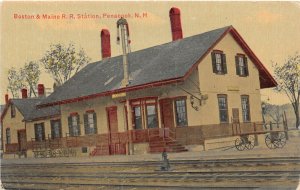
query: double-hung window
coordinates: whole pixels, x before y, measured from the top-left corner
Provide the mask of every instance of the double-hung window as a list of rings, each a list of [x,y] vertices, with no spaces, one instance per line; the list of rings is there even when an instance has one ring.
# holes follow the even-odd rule
[[[37,141],[41,141],[45,140],[45,134],[44,123],[36,123],[35,125],[34,123],[35,133],[35,140]]]
[[[212,58],[212,62],[213,72],[217,74],[227,74],[226,56],[222,51],[221,51],[213,51],[211,54]]]
[[[249,96],[245,95],[242,95],[241,98],[242,109],[242,113],[243,121],[245,122],[249,122],[250,120],[250,109],[249,100]]]
[[[10,128],[7,128],[6,131],[6,144],[11,144],[11,135]]]
[[[158,127],[158,123],[157,116],[156,106],[154,105],[146,105],[147,119],[147,124],[148,128],[154,128]]]
[[[133,109],[133,113],[134,115],[133,116],[135,128],[134,126],[135,129],[140,129],[144,128],[142,126],[142,117],[141,106],[134,106]]]
[[[236,66],[236,74],[240,76],[248,76],[249,74],[248,75],[248,70],[247,57],[245,55],[239,54],[238,55],[237,54],[235,58]]]
[[[61,138],[62,136],[61,121],[60,119],[56,120],[52,120],[50,121],[51,127],[51,138],[53,139],[57,138]]]
[[[176,99],[174,102],[175,106],[176,120],[176,125],[180,127],[186,126],[188,125],[187,120],[187,114],[186,103],[186,99],[184,98],[180,98],[182,99]]]
[[[228,121],[228,110],[227,99],[227,95],[218,95],[218,100],[219,112],[220,122],[223,123],[227,123]]]
[[[84,115],[84,122],[85,130],[85,134],[97,134],[97,121],[96,112],[92,111],[87,111]]]
[[[69,135],[72,136],[80,136],[81,132],[80,131],[80,119],[78,114],[76,113],[72,113],[68,118],[69,131]]]

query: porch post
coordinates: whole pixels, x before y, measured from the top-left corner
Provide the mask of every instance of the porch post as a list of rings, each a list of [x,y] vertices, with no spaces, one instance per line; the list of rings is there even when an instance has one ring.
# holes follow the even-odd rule
[[[257,128],[256,127],[256,123],[253,124],[254,130],[254,145],[257,146],[258,146],[258,135],[256,134]]]
[[[127,116],[128,125],[127,132],[129,136],[129,142],[127,148],[127,154],[130,155],[134,154],[134,150],[132,140],[132,135],[129,133],[133,130],[132,121],[132,113],[129,99],[127,96],[126,101],[126,107],[127,111],[126,118]]]

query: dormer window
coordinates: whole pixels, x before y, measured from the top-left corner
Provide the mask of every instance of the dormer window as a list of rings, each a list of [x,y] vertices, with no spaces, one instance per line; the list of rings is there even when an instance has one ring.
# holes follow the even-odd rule
[[[238,56],[237,54],[235,58],[236,64],[236,74],[240,76],[244,76],[243,77],[250,75],[248,73],[248,69],[247,58],[246,56],[242,54],[238,54]]]
[[[226,56],[223,52],[218,50],[217,52],[216,50],[211,53],[212,59],[213,72],[217,74],[227,74],[226,57]]]

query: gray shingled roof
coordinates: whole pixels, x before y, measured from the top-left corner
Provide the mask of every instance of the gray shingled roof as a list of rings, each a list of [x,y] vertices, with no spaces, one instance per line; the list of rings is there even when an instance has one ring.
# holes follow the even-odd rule
[[[57,115],[61,113],[60,112],[59,106],[54,106],[41,108],[37,108],[37,105],[45,98],[28,98],[24,99],[11,99],[11,102],[14,104],[24,117],[24,120],[28,121],[33,120],[39,118]]]
[[[225,27],[201,34],[175,41],[134,52],[128,54],[129,74],[132,79],[130,82],[129,87],[145,84],[158,81],[176,78],[184,76],[187,72],[206,52],[222,35],[229,27]],[[117,56],[93,63],[91,63],[81,70],[49,96],[40,103],[40,105],[53,103],[61,101],[96,94],[118,89],[123,78],[123,73],[122,56]]]

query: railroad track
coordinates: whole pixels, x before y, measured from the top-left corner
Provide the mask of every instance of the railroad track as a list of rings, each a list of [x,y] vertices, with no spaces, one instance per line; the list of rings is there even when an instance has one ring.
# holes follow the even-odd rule
[[[202,165],[214,165],[218,164],[231,165],[238,165],[259,164],[274,164],[278,163],[281,164],[288,163],[288,164],[292,163],[299,164],[300,166],[300,157],[286,157],[282,158],[278,157],[280,158],[254,158],[248,159],[250,158],[234,159],[225,159],[203,160],[170,160],[170,163],[174,165],[193,165],[197,164]],[[129,166],[127,165],[134,166],[145,166],[145,164],[148,166],[156,166],[161,164],[161,161],[136,161],[132,162],[96,162],[74,163],[60,163],[59,162],[59,166],[74,166],[78,167],[83,166],[81,167],[92,166]],[[2,168],[9,167],[38,167],[36,168],[45,167],[50,167],[57,166],[58,164],[56,163],[26,163],[18,164],[12,163],[14,164],[7,163],[3,160],[1,166]]]
[[[268,186],[270,182],[277,187],[288,182],[289,187],[295,186],[299,181],[299,171],[288,171],[284,172],[280,171],[269,171],[265,172],[241,172],[237,173],[233,172],[212,172],[206,173],[197,172],[192,173],[178,172],[174,173],[170,172],[166,173],[142,174],[134,174],[126,173],[126,175],[118,175],[109,173],[105,173],[94,175],[83,176],[77,175],[41,175],[19,176],[2,176],[2,181],[5,187],[10,189],[22,187],[23,190],[26,186],[30,189],[39,189],[43,188],[48,189],[64,188],[89,187],[89,189],[97,189],[100,187],[109,187],[112,189],[132,189],[136,188],[141,189],[167,189],[165,188],[174,189],[192,189],[214,187],[214,189],[228,188],[229,189],[252,189],[254,185],[258,185],[258,187],[264,186]]]
[[[83,188],[88,189],[156,189],[218,189],[252,189],[258,187],[275,187],[288,187],[295,190],[299,182],[300,176],[300,158],[296,158],[243,159],[233,160],[235,159],[218,160],[197,160],[171,161],[171,165],[172,171],[163,172],[157,171],[161,163],[157,161],[147,162],[137,162],[131,163],[127,162],[117,163],[84,163],[28,164],[20,164],[14,165],[6,164],[2,165],[1,176],[3,185],[9,189],[79,189]]]
[[[7,189],[13,190],[14,189],[20,190],[21,189],[23,190],[28,189],[32,190],[35,189],[44,190],[59,189],[63,190],[74,189],[82,189],[95,190],[99,189],[104,190],[155,190],[197,190],[202,189],[225,190],[230,190],[234,189],[243,190],[250,190],[257,189],[260,187],[256,186],[243,186],[245,187],[237,186],[230,186],[228,185],[224,187],[206,186],[205,185],[192,187],[194,186],[179,185],[181,186],[175,185],[170,186],[154,185],[130,185],[124,184],[120,185],[112,184],[105,184],[99,183],[95,184],[73,183],[70,185],[63,184],[59,183],[42,183],[44,182],[35,183],[35,185],[33,188],[32,182],[19,182],[15,183],[11,183],[7,185],[6,184]]]
[[[118,178],[151,178],[149,177],[156,178],[166,177],[171,178],[178,178],[184,176],[187,178],[196,178],[209,176],[227,177],[236,176],[237,178],[245,176],[250,177],[262,177],[260,176],[269,177],[280,177],[287,174],[291,174],[291,177],[300,177],[300,171],[291,170],[293,171],[223,171],[213,172],[215,171],[207,172],[208,171],[200,172],[195,172],[185,171],[187,172],[179,171],[166,171],[160,172],[162,171],[146,172],[97,172],[91,173],[91,172],[69,173],[71,172],[63,173],[53,173],[55,172],[45,174],[44,172],[34,173],[2,173],[2,179],[13,177],[20,177],[41,178],[58,177],[62,178],[66,177],[73,178],[97,178],[101,177]]]

